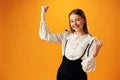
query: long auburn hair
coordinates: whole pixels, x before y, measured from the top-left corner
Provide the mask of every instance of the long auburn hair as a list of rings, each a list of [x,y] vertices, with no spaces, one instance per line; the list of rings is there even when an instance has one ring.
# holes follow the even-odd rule
[[[89,33],[87,26],[87,22],[86,17],[83,11],[84,10],[78,9],[73,9],[69,14],[69,22],[70,32],[74,33],[75,31],[71,28],[70,21],[70,15],[72,14],[76,14],[80,16],[85,20],[85,25],[84,23],[83,29],[86,35],[87,34]]]

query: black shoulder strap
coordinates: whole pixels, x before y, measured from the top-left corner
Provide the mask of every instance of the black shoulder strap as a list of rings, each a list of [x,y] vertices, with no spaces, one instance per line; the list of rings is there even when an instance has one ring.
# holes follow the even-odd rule
[[[90,44],[88,48],[87,55],[88,56],[89,56],[89,52],[90,48],[93,43],[94,40],[92,40],[92,42]]]
[[[91,46],[92,45],[94,40],[92,40],[92,41],[89,45],[88,43],[81,57],[79,58],[82,58],[85,54],[87,50],[87,58],[89,55],[89,50]]]
[[[68,40],[65,41],[64,50],[64,56],[65,54],[66,47]]]
[[[79,58],[82,58],[85,54],[89,45],[88,43],[81,57]]]

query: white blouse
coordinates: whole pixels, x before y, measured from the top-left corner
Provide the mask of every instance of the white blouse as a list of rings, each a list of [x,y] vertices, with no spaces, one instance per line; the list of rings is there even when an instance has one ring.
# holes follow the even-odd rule
[[[96,66],[95,61],[96,60],[92,55],[94,52],[94,48],[95,44],[94,41],[92,40],[97,39],[89,34],[86,34],[82,36],[78,36],[75,34],[68,32],[70,31],[66,32],[55,34],[50,33],[48,27],[46,25],[45,21],[41,21],[39,34],[41,39],[46,40],[48,41],[62,44],[62,55],[67,57],[70,60],[75,60],[81,58],[82,60],[82,64],[81,62],[82,67],[85,72],[89,72],[94,71]],[[93,43],[91,47],[90,48],[90,49],[87,48],[87,50],[86,47],[87,47],[88,43],[90,45],[92,41],[93,41]],[[86,49],[85,55],[84,53],[84,56],[82,56],[85,50]],[[89,55],[88,52],[88,50],[89,51]]]

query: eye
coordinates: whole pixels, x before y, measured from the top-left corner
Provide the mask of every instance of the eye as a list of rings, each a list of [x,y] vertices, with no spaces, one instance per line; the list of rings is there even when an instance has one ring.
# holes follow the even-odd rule
[[[80,21],[82,20],[79,18],[75,20]]]
[[[73,23],[72,19],[70,22],[71,23]]]

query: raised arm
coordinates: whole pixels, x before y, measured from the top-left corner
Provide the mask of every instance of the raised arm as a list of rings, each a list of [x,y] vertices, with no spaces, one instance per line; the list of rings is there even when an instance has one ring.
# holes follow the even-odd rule
[[[99,51],[102,46],[103,45],[101,41],[97,39],[96,38],[93,42],[93,43],[90,48],[89,51],[89,56],[87,58],[83,59],[82,63],[81,63],[84,71],[87,72],[91,72],[95,70],[96,66],[96,58],[98,55]]]
[[[90,52],[93,54],[93,57],[97,57],[101,47],[102,47],[103,43],[99,40],[97,39],[95,39],[93,47],[92,47]]]
[[[41,21],[45,21],[45,15],[49,7],[47,5],[43,5],[45,6],[42,6],[41,15]]]
[[[44,40],[57,43],[62,43],[63,38],[65,37],[65,33],[62,33],[54,34],[50,32],[46,24],[45,16],[47,11],[48,11],[48,6],[44,5],[46,6],[42,6],[41,15],[40,27],[39,31],[39,35],[42,40]]]

